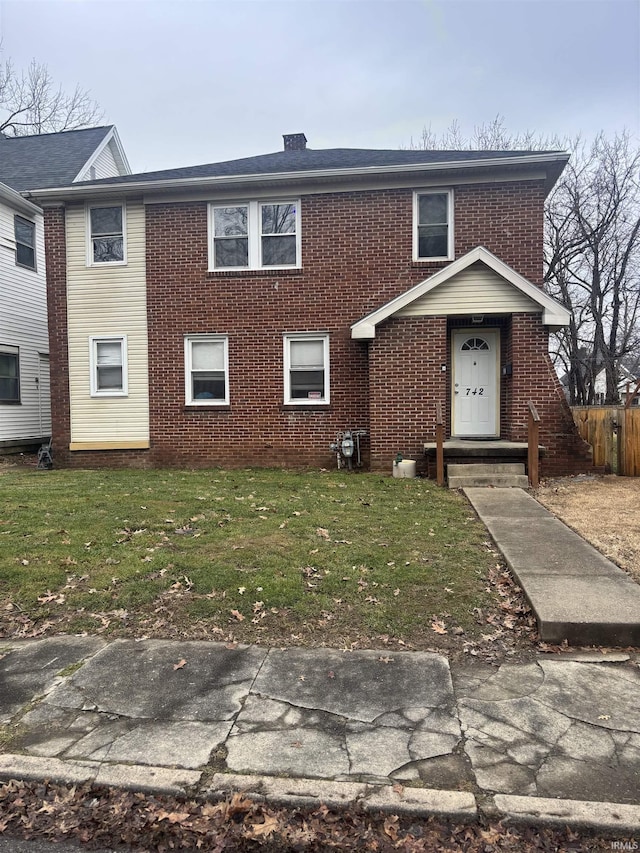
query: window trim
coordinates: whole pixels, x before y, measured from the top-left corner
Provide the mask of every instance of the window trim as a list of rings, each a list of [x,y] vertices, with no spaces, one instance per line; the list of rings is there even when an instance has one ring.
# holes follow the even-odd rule
[[[36,222],[18,214],[14,214],[14,221],[15,257],[16,266],[36,272],[37,272],[37,257],[36,234]],[[18,220],[32,227],[33,242],[33,246],[28,246],[33,252],[33,265],[25,264],[18,261],[18,244],[25,246],[29,245],[19,241],[16,231],[16,224]]]
[[[0,405],[19,405],[22,403],[21,396],[21,383],[20,360],[20,348],[15,346],[7,345],[0,345],[0,354],[11,356],[14,356],[16,360],[17,386],[17,398],[0,398]]]
[[[225,272],[242,272],[259,270],[265,272],[292,269],[301,269],[302,265],[301,250],[301,207],[299,198],[261,198],[249,200],[231,200],[224,202],[208,202],[208,272],[220,273]],[[296,242],[296,264],[264,265],[262,261],[262,236],[261,211],[263,206],[270,205],[288,205],[294,205],[296,214],[295,222],[296,226],[295,238]],[[215,266],[215,257],[214,210],[231,207],[248,207],[247,222],[248,262],[247,266]]]
[[[213,333],[202,333],[185,335],[184,340],[185,394],[185,406],[212,407],[230,406],[230,404],[228,335]],[[225,399],[193,399],[192,394],[192,342],[210,342],[223,343],[225,384]]]
[[[114,202],[96,204],[88,202],[85,206],[86,261],[86,265],[89,267],[101,268],[127,265],[127,231],[126,208],[126,202],[122,201],[112,201]],[[91,220],[91,211],[95,209],[115,208],[120,206],[122,218],[123,259],[118,261],[95,261],[93,254],[93,238]]]
[[[453,188],[428,188],[424,189],[414,190],[413,197],[413,261],[423,263],[454,260],[454,197]],[[447,225],[448,229],[447,238],[447,254],[443,256],[439,256],[423,257],[419,256],[419,199],[421,195],[447,195]]]
[[[283,338],[283,368],[284,390],[284,406],[330,406],[330,335],[325,332],[302,332],[300,333],[284,333]],[[291,368],[290,354],[292,342],[311,340],[323,341],[323,360],[325,396],[321,399],[292,398],[290,378]]]
[[[128,397],[128,354],[127,335],[96,335],[89,338],[90,363],[90,394],[93,398],[116,397]],[[119,343],[121,352],[122,386],[120,389],[108,389],[104,390],[98,388],[97,357],[98,343]]]

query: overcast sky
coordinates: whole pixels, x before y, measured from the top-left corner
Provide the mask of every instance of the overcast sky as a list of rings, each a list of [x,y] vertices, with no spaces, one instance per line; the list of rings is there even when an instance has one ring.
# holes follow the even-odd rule
[[[560,136],[626,129],[640,138],[640,0],[284,0],[119,0],[0,0],[0,23],[3,57],[22,67],[33,58],[47,64],[54,78],[70,90],[78,83],[87,88],[104,110],[103,123],[116,124],[134,172],[217,161],[281,150],[283,133],[305,132],[310,147],[399,148],[418,138],[425,125],[440,133],[456,118],[466,132],[500,114],[513,132],[531,129]]]

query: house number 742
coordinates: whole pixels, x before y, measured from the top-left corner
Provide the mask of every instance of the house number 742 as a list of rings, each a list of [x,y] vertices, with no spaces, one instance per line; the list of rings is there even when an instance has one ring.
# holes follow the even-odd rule
[[[466,388],[466,396],[473,395],[477,395],[482,396],[484,393],[484,389],[483,387],[477,388]]]

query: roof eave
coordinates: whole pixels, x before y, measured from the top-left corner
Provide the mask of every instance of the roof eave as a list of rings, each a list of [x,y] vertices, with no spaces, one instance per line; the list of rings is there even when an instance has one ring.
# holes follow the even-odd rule
[[[547,166],[547,184],[549,190],[570,158],[565,152],[552,152],[524,157],[496,158],[468,161],[464,160],[434,163],[419,163],[388,166],[371,166],[352,168],[339,168],[266,173],[253,173],[246,175],[202,177],[192,177],[162,180],[144,180],[129,182],[36,189],[30,191],[27,195],[45,200],[55,198],[60,200],[118,194],[137,194],[149,190],[169,192],[197,187],[204,189],[239,186],[258,183],[292,183],[387,176],[417,173],[447,172],[500,169],[507,167]]]
[[[5,184],[0,183],[0,202],[3,202],[21,213],[32,216],[42,213],[41,208],[25,198],[18,192]]]

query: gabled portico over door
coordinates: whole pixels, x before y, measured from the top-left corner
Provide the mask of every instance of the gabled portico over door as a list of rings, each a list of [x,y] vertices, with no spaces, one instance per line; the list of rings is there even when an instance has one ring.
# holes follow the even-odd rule
[[[452,436],[460,438],[495,438],[500,436],[499,413],[500,394],[499,387],[499,329],[455,329],[452,338]]]

